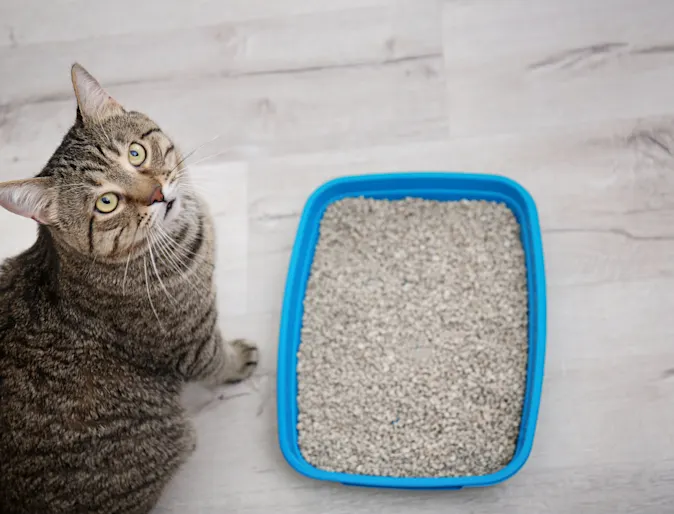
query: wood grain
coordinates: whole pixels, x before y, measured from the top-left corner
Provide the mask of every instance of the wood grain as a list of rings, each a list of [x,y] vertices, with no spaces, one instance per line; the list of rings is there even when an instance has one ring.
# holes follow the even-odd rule
[[[86,0],[57,0],[45,4],[37,0],[4,0],[0,6],[0,18],[8,34],[4,44],[8,46],[17,46],[39,42],[77,41],[106,36],[123,34],[136,37],[144,33],[191,27],[205,27],[224,22],[244,22],[250,20],[297,16],[317,12],[332,12],[354,8],[386,5],[390,3],[386,0],[336,0],[329,3],[316,2],[312,0],[287,0],[269,3],[265,0],[198,0],[188,9],[180,2],[118,0],[113,3],[104,3],[94,6]]]
[[[11,70],[11,80],[0,82],[0,102],[41,102],[55,97],[72,98],[67,68],[77,59],[111,89],[115,85],[168,82],[187,77],[203,79],[258,74],[275,74],[317,71],[323,68],[343,68],[430,56],[442,56],[442,39],[437,19],[441,12],[436,2],[427,0],[402,0],[397,2],[363,2],[359,8],[339,10],[339,3],[331,2],[328,9],[317,6],[304,14],[298,1],[299,14],[247,19],[236,22],[224,14],[234,3],[226,2],[206,24],[174,24],[154,18],[144,21],[158,24],[133,33],[102,32],[86,36],[87,32],[73,31],[78,38],[55,41],[51,32],[49,40],[0,47],[0,69]],[[173,9],[179,4],[159,3],[154,8]],[[82,17],[73,17],[73,23],[83,24]],[[147,9],[150,3],[144,1],[137,8]],[[9,19],[4,26],[17,30]],[[195,10],[192,14],[204,16],[204,10]],[[143,21],[133,15],[128,21]],[[68,2],[69,10],[78,2]],[[120,9],[118,1],[113,8]],[[19,32],[15,38],[23,39]]]
[[[378,144],[443,139],[447,131],[443,66],[441,57],[422,57],[387,63],[309,71],[209,78],[177,77],[173,80],[111,86],[109,92],[130,109],[142,109],[148,113],[187,150],[219,136],[205,151],[235,160],[298,152],[308,146],[314,149],[338,149]],[[73,98],[57,98],[31,103],[8,103],[0,114],[0,168],[12,167],[25,173],[35,173],[57,145],[67,127],[73,122],[75,110]]]
[[[643,2],[636,0],[608,0],[585,2],[581,0],[537,2],[529,0],[489,0],[476,2],[449,1],[445,3],[444,30],[447,69],[452,78],[448,83],[450,110],[452,114],[452,135],[472,135],[529,129],[610,119],[660,115],[674,111],[674,100],[667,87],[674,71],[674,40],[667,26],[674,13],[674,4],[666,0]]]

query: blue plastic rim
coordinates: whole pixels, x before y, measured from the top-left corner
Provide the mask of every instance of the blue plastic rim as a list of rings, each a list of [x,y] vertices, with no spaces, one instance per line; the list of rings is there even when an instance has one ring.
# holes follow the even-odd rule
[[[358,486],[411,489],[453,489],[490,486],[506,480],[519,471],[528,458],[532,449],[540,401],[544,371],[546,324],[546,295],[543,250],[537,210],[533,199],[525,189],[513,180],[501,176],[454,173],[395,173],[389,174],[354,176],[335,179],[318,188],[309,198],[302,213],[289,265],[281,316],[278,361],[277,393],[279,442],[285,459],[298,472],[310,478]],[[443,478],[419,478],[389,477],[328,472],[314,467],[303,458],[298,445],[297,420],[297,352],[299,348],[303,314],[303,301],[318,238],[321,218],[328,205],[344,197],[362,197],[393,200],[413,197],[443,201],[470,200],[485,200],[503,202],[512,210],[521,226],[521,235],[527,269],[529,321],[529,347],[526,388],[519,436],[513,459],[502,469],[490,475]]]

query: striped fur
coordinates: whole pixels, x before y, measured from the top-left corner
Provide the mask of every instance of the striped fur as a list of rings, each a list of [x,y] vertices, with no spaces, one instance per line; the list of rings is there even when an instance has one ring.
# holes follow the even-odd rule
[[[243,340],[224,342],[218,329],[215,289],[213,283],[214,246],[212,221],[204,205],[191,188],[178,150],[156,124],[142,114],[125,111],[89,81],[78,92],[78,119],[38,177],[46,180],[37,240],[30,249],[4,263],[0,271],[0,513],[146,513],[152,508],[166,483],[195,446],[194,432],[178,400],[184,381],[199,380],[214,385],[244,379],[252,373],[258,360],[255,346]],[[96,198],[108,189],[120,193],[124,204],[115,213],[104,215],[94,210]],[[148,163],[136,169],[128,164],[128,145],[140,141],[148,150]],[[162,184],[165,200],[148,206],[146,185],[154,180]],[[174,201],[174,209],[167,209],[169,199]]]

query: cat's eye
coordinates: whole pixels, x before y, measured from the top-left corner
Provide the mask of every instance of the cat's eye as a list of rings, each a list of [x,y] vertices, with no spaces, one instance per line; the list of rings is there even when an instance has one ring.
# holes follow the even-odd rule
[[[113,193],[105,193],[98,198],[96,202],[96,208],[99,212],[107,214],[113,212],[117,207],[119,203],[119,198],[117,194]]]
[[[144,147],[138,143],[132,143],[129,147],[128,154],[128,158],[130,163],[135,166],[139,166],[142,165],[146,158],[146,151]]]

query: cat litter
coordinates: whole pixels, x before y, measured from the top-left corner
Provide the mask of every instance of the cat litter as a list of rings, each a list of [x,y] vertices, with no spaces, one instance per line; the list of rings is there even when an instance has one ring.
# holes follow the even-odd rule
[[[456,477],[479,476],[497,472],[512,460],[517,447],[527,376],[528,342],[527,276],[519,224],[510,209],[501,203],[482,201],[437,201],[414,198],[393,201],[346,197],[329,205],[321,221],[319,237],[304,298],[304,310],[297,362],[297,439],[302,457],[311,465],[324,471],[387,477]]]

